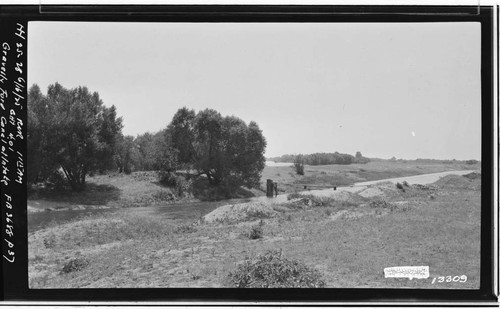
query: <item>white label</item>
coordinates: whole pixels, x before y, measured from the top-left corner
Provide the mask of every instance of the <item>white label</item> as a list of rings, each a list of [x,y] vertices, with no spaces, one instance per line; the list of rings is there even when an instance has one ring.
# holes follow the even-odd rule
[[[401,266],[397,267],[392,267],[384,268],[384,272],[385,278],[409,278],[411,281],[413,278],[422,279],[427,279],[429,276],[429,266]]]

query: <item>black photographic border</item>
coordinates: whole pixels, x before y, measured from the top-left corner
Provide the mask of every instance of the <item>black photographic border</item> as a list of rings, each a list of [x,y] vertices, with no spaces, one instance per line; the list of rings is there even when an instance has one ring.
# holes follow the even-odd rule
[[[90,301],[183,302],[214,302],[231,305],[235,302],[305,302],[313,306],[322,303],[371,303],[369,304],[407,302],[411,303],[426,302],[442,303],[447,302],[457,303],[472,302],[491,303],[497,301],[494,290],[493,228],[494,224],[494,169],[493,129],[494,120],[493,49],[493,6],[401,6],[369,5],[349,6],[323,5],[108,5],[92,6],[88,5],[42,6],[34,5],[0,6],[0,42],[17,42],[16,29],[23,27],[28,33],[30,21],[147,22],[198,22],[265,23],[269,22],[288,23],[348,22],[365,23],[383,22],[387,23],[468,22],[479,22],[481,26],[481,109],[482,141],[481,250],[480,288],[476,290],[448,289],[365,289],[350,288],[342,289],[242,289],[214,288],[159,288],[73,289],[28,289],[28,282],[26,179],[20,185],[13,182],[8,186],[2,185],[1,201],[2,227],[2,251],[5,256],[8,248],[4,239],[13,240],[16,260],[10,264],[3,257],[2,270],[2,299],[10,301]],[[19,198],[12,209],[14,237],[10,238],[6,234],[6,199],[4,193]],[[26,153],[26,139],[17,141],[14,151]],[[26,124],[27,114],[25,108],[18,111],[17,116]],[[23,45],[24,53],[17,58],[27,67],[26,44]],[[13,72],[15,59],[7,61],[6,71]],[[12,160],[8,164],[10,171],[16,171],[16,163]],[[27,73],[25,69],[21,75],[27,82]],[[23,90],[26,99],[28,84]],[[26,125],[21,131],[26,137]]]

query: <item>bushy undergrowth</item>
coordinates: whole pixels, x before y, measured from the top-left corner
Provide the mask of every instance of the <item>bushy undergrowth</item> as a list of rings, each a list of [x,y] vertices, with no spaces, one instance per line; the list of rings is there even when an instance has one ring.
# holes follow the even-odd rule
[[[416,189],[420,191],[437,191],[437,187],[433,185],[414,184],[413,184],[411,187],[412,189]]]
[[[177,197],[191,197],[193,193],[193,180],[188,177],[183,176],[168,172],[160,171],[158,174],[158,181],[161,185],[174,188],[174,191]]]
[[[189,233],[193,233],[197,231],[197,230],[194,226],[186,224],[185,225],[181,225],[177,227],[174,231],[174,233],[179,234]]]
[[[287,198],[288,200],[297,199],[305,197],[305,195],[300,193],[292,193],[288,195]]]
[[[294,260],[290,260],[283,257],[280,251],[277,250],[273,251],[269,251],[262,255],[259,255],[254,261],[245,261],[244,264],[240,265],[236,271],[229,274],[230,285],[234,287],[243,288],[321,288],[325,287],[325,283],[320,273],[316,270],[310,268],[301,262]]]
[[[260,220],[259,224],[253,226],[248,234],[248,238],[253,240],[262,238],[263,236],[263,227],[264,223],[263,220]]]
[[[170,172],[160,171],[158,173],[158,182],[162,185],[169,187],[171,187],[176,186],[178,177],[174,174]]]
[[[88,266],[89,265],[89,261],[87,259],[83,258],[77,258],[71,260],[67,263],[64,266],[61,272],[64,273],[68,273],[72,272],[79,271]]]
[[[470,173],[462,176],[469,179],[471,180],[480,179],[481,179],[481,173],[474,172]]]
[[[54,248],[56,242],[54,234],[50,234],[43,240],[44,246],[45,248],[50,249]]]
[[[155,202],[156,201],[173,201],[175,200],[175,196],[170,192],[169,192],[162,190],[160,191],[154,192],[152,196]]]
[[[392,210],[396,209],[396,205],[395,205],[384,200],[374,200],[369,203],[369,206],[372,208],[384,208]]]
[[[306,205],[314,207],[320,207],[333,206],[340,202],[331,197],[315,196],[311,194],[292,193],[288,195],[287,199],[290,200],[299,199],[303,201]]]

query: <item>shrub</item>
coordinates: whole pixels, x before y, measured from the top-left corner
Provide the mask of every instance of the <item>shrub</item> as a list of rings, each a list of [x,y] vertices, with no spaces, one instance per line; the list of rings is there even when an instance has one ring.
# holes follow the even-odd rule
[[[479,179],[481,178],[481,173],[474,172],[470,173],[462,176],[472,180]]]
[[[49,175],[47,183],[55,190],[61,190],[65,188],[66,184],[66,180],[64,175],[59,171],[55,171]]]
[[[407,187],[410,187],[409,183],[407,181],[403,181],[403,185]]]
[[[405,190],[402,184],[398,182],[396,185],[396,187],[404,192],[405,192]]]
[[[259,223],[259,224],[253,226],[248,234],[248,238],[253,240],[262,238],[263,236],[263,231],[262,226],[263,228],[264,223],[261,219]]]
[[[77,258],[71,260],[63,266],[62,273],[68,273],[72,272],[79,271],[88,266],[89,265],[89,261],[84,258]]]
[[[189,233],[193,233],[197,231],[197,230],[194,226],[190,225],[180,225],[182,226],[178,226],[175,230],[174,233],[178,234]]]
[[[294,159],[294,166],[297,174],[300,175],[304,175],[304,159],[303,155],[297,155]]]
[[[45,237],[43,241],[45,248],[49,249],[54,248],[55,244],[55,236],[52,234],[46,238]]]
[[[182,177],[178,176],[176,180],[176,192],[177,196],[182,197],[189,197],[192,195],[193,191],[193,183],[192,179],[186,179]]]
[[[297,199],[305,197],[304,196],[304,194],[302,194],[295,192],[296,193],[292,193],[287,196],[287,200]]]
[[[396,205],[391,203],[389,203],[384,200],[377,200],[369,202],[369,206],[372,208],[383,208],[390,209],[391,211],[395,209],[396,207]]]
[[[188,197],[192,195],[193,189],[193,183],[192,179],[186,179],[185,177],[177,175],[173,173],[164,171],[160,171],[158,174],[158,181],[161,185],[169,187],[175,187],[175,194],[179,197]]]
[[[153,197],[155,201],[171,201],[175,200],[175,198],[171,192],[161,190],[154,193],[153,193],[152,197]]]
[[[246,260],[235,272],[230,272],[228,276],[231,286],[242,288],[321,288],[325,287],[325,283],[318,271],[310,268],[298,261],[294,260],[290,260],[282,257],[281,251],[276,250],[274,251],[269,251],[262,255],[259,255],[255,260],[251,261]]]
[[[419,184],[415,184],[411,187],[421,191],[435,191],[437,190],[436,186],[432,185],[425,185]]]
[[[310,194],[293,193],[288,195],[287,199],[289,200],[296,199],[302,199],[306,205],[317,207],[320,206],[330,206],[336,201],[332,198],[328,197],[315,196],[311,194]]]
[[[162,185],[166,186],[171,187],[175,186],[177,183],[177,176],[171,172],[161,171],[158,173],[158,182]]]

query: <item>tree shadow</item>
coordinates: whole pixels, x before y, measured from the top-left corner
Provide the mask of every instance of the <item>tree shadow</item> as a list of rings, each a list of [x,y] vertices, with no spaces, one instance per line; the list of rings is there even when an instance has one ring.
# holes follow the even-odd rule
[[[68,185],[60,186],[40,185],[29,187],[28,194],[28,199],[37,200],[43,200],[61,203],[67,203],[73,205],[104,205],[112,201],[120,200],[121,190],[113,185],[103,184],[87,183],[84,190],[79,192],[73,191]]]
[[[215,185],[211,185],[207,178],[199,177],[193,181],[193,196],[197,199],[201,201],[219,201],[229,199],[242,199],[254,197],[256,196],[252,191],[246,188],[240,187],[236,188],[231,186]]]

